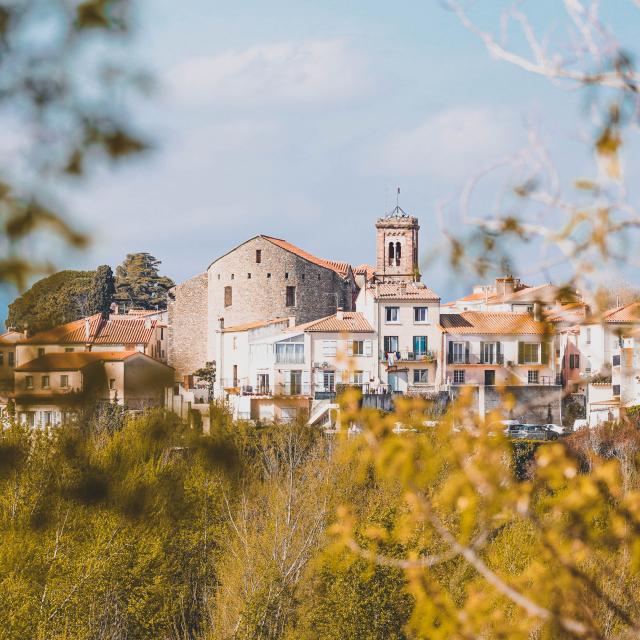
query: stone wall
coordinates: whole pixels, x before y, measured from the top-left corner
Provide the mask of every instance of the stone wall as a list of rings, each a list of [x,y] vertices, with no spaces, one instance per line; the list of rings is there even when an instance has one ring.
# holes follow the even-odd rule
[[[211,264],[208,270],[209,301],[208,305],[209,331],[208,358],[215,359],[215,329],[218,325],[218,319],[223,316],[225,327],[280,317],[295,317],[296,325],[336,313],[337,306],[351,311],[353,302],[354,280],[350,279],[346,281],[333,270],[317,265],[258,236],[244,243]],[[295,306],[286,306],[286,287],[295,287]],[[225,306],[225,287],[230,287],[231,305]],[[260,251],[260,262],[257,262],[256,251]],[[227,303],[230,294],[227,290]]]
[[[192,374],[195,370],[204,365],[207,360],[207,317],[208,283],[207,274],[203,273],[188,280],[172,289],[169,296],[168,313],[168,364],[176,369],[176,378],[181,380],[184,376]]]

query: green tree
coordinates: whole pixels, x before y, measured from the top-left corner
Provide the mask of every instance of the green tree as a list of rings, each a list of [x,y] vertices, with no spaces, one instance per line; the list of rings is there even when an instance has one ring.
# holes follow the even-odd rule
[[[215,361],[210,361],[205,363],[205,365],[194,372],[193,375],[206,383],[208,392],[208,400],[211,401],[213,397],[213,388],[216,378],[216,365]]]
[[[87,296],[87,305],[90,310],[88,314],[99,313],[108,314],[115,292],[115,279],[111,267],[107,265],[100,265],[95,272]]]
[[[87,293],[90,289],[94,280],[94,271],[82,271],[64,270],[40,280],[8,306],[7,327],[34,332],[44,330],[60,324],[78,319],[92,311],[87,306]]]
[[[147,309],[165,309],[167,305],[167,292],[175,283],[168,277],[159,275],[159,266],[162,262],[150,254],[145,252],[128,254],[123,263],[116,268],[116,291],[114,300],[126,306]]]

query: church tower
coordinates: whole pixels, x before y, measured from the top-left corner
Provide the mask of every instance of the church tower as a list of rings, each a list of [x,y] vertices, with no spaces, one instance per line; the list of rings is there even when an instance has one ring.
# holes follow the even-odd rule
[[[379,282],[417,282],[421,280],[418,265],[418,236],[419,228],[418,219],[405,213],[398,204],[388,215],[377,220],[376,224],[377,236],[377,256],[375,274],[375,279]]]

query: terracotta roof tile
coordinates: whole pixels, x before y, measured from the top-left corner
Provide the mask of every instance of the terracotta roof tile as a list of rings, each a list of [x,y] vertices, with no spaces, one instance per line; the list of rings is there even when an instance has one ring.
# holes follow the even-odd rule
[[[633,302],[628,304],[621,306],[603,313],[602,317],[602,321],[606,323],[631,323],[640,322],[640,302]]]
[[[131,344],[148,344],[153,337],[157,321],[133,316],[111,317],[107,320],[103,319],[100,313],[95,315],[55,327],[49,330],[37,333],[31,337],[20,341],[21,344]],[[89,320],[89,336],[87,340],[85,324],[85,320]]]
[[[439,322],[446,332],[452,334],[503,334],[507,335],[522,334],[535,334],[540,335],[546,333],[546,325],[533,319],[529,314],[508,312],[490,312],[469,311],[459,314],[442,314]]]
[[[46,354],[28,362],[23,365],[16,368],[16,372],[78,370],[97,362],[114,362],[123,361],[132,356],[141,353],[136,351],[128,351],[104,352],[96,351],[94,352],[75,352],[53,353]]]
[[[238,325],[223,328],[223,332],[240,332],[263,327],[268,326],[272,324],[276,324],[280,323],[289,322],[289,318],[276,318],[274,319],[251,322]]]
[[[22,333],[15,331],[8,331],[0,335],[0,345],[5,346],[12,346],[23,339],[24,339],[24,335]]]
[[[303,258],[308,261],[325,268],[331,269],[343,278],[347,279],[351,265],[345,262],[326,260],[315,256],[282,239],[262,235],[262,237],[275,245]]]
[[[342,312],[342,319],[336,314],[300,325],[292,327],[290,330],[314,332],[342,333],[359,332],[372,333],[374,330],[361,312]]]
[[[366,264],[362,264],[357,266],[353,270],[354,274],[359,275],[365,275],[366,280],[371,280],[374,275],[375,269],[372,265]]]
[[[375,297],[378,299],[403,300],[412,300],[439,301],[440,297],[437,294],[422,283],[405,282],[398,282],[396,283],[385,283],[375,284],[371,286]]]

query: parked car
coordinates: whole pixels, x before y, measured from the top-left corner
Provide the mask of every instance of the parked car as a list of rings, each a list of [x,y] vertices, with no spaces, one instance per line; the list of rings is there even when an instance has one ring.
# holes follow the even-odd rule
[[[504,429],[503,433],[508,437],[514,438],[525,437],[524,435],[520,435],[522,431],[524,425],[518,422],[509,421],[511,424],[506,425]]]
[[[507,428],[509,429],[508,436],[517,439],[544,440],[550,440],[557,439],[558,435],[542,425],[528,424],[522,424],[518,426],[514,425]]]
[[[548,423],[543,426],[550,431],[559,435],[565,435],[571,432],[571,429],[568,427],[564,427],[564,426],[551,423]]]

